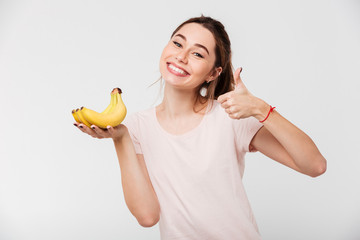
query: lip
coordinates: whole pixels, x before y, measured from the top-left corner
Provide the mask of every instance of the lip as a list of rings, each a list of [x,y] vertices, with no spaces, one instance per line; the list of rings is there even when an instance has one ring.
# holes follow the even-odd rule
[[[177,65],[172,62],[167,62],[166,65],[167,63],[167,67],[168,71],[177,76],[184,77],[191,75],[186,71],[186,70],[181,67]],[[170,64],[182,70],[187,74],[185,75],[181,74],[175,71],[169,67]]]

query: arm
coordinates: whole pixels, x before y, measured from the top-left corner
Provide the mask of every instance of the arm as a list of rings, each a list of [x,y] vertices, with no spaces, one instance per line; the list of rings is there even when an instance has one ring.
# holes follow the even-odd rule
[[[159,203],[148,174],[143,155],[141,154],[136,154],[134,147],[127,128],[125,125],[121,124],[115,127],[109,127],[108,130],[103,130],[92,124],[92,129],[83,124],[77,123],[75,125],[82,131],[90,135],[95,138],[112,138],[114,143],[121,171],[121,178],[125,201],[130,211],[135,217],[141,226],[146,227],[150,227],[154,225],[159,221],[160,215],[160,208]]]
[[[321,154],[311,138],[298,128],[283,117],[276,111],[273,111],[264,123],[264,127],[261,128],[253,138],[250,144],[252,148],[254,148],[270,158],[295,170],[304,174],[314,177],[321,175],[326,171],[326,160]],[[271,106],[260,100],[257,104],[259,113],[254,116],[259,120],[263,120],[266,116]]]
[[[277,111],[273,111],[264,123],[264,125],[253,138],[250,147],[254,148],[269,157],[297,171],[310,176],[315,177],[320,175],[326,171],[326,160],[320,153],[318,149],[310,137],[283,117]],[[259,120],[263,120],[267,116],[270,106],[262,100],[252,95],[246,88],[240,77],[241,67],[234,73],[234,77],[236,85],[235,90],[219,96],[218,101],[233,120],[234,119],[246,118],[252,116]]]
[[[125,199],[127,205],[132,214],[136,217],[140,225],[144,227],[150,227],[154,225],[159,221],[160,215],[160,208],[159,203],[148,174],[143,155],[141,154],[136,154],[134,147],[128,132],[120,139],[114,140],[114,143],[117,154],[121,172],[122,185]]]

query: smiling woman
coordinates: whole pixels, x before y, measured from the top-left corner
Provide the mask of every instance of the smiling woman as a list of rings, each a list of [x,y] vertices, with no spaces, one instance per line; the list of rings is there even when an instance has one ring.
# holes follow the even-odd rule
[[[162,71],[162,61],[164,54],[171,54],[167,51],[173,50],[173,54],[177,54],[176,59],[180,59],[185,57],[184,61],[186,62],[191,61],[196,72],[197,68],[202,68],[209,78],[195,89],[196,93],[199,93],[199,90],[204,88],[207,90],[205,96],[206,99],[215,99],[222,94],[233,90],[234,84],[231,61],[231,43],[223,25],[218,21],[211,18],[202,17],[198,18],[192,18],[184,22],[175,29],[168,44],[164,50],[160,62],[160,70],[162,74],[162,78],[166,80],[165,76],[166,72]],[[170,67],[173,66],[186,72],[181,66],[177,66],[175,62],[166,62]],[[194,106],[195,111],[196,102],[203,100],[200,94],[196,94]],[[209,69],[200,67],[199,64],[206,64]]]
[[[326,161],[313,142],[307,135],[284,118],[267,103],[249,92],[240,78],[241,67],[233,73],[231,61],[231,44],[224,27],[220,22],[209,17],[192,18],[182,24],[175,30],[160,57],[159,68],[165,83],[164,98],[158,106],[130,115],[123,124],[103,130],[97,126],[88,127],[82,124],[76,123],[82,131],[94,137],[113,139],[121,170],[123,188],[126,204],[141,226],[150,227],[160,222],[161,239],[262,239],[242,183],[245,154],[257,150],[272,159],[309,176],[316,177],[326,171]],[[206,94],[200,95],[200,89],[207,88]]]
[[[196,23],[190,23],[183,26],[172,38],[164,49],[160,59],[160,71],[164,80],[167,82],[166,86],[173,87],[196,90],[204,81],[209,82],[213,80],[218,76],[222,69],[219,65],[215,70],[214,67],[216,58],[215,53],[215,43],[211,32]]]

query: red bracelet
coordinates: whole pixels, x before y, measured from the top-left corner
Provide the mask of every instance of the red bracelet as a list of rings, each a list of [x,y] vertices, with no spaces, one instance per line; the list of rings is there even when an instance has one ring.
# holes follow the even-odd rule
[[[258,122],[262,123],[268,118],[270,114],[275,108],[276,107],[272,107],[270,104],[270,109],[267,115],[264,120]]]

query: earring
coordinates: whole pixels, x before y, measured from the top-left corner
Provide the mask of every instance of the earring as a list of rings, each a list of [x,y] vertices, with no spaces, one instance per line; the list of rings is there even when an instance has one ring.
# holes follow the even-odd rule
[[[203,97],[205,97],[207,93],[207,89],[208,90],[206,87],[202,87],[200,90],[200,95]]]

